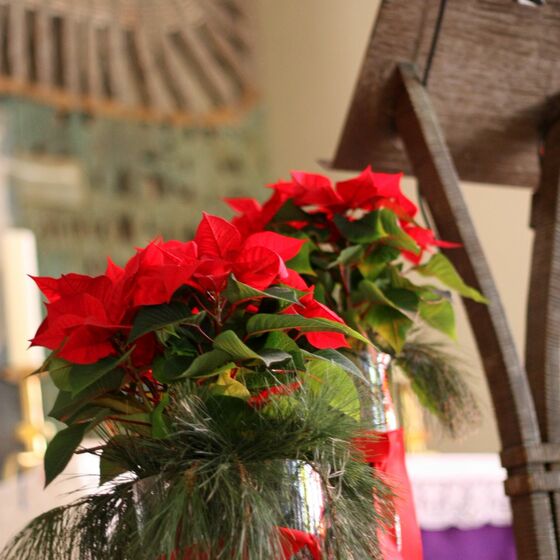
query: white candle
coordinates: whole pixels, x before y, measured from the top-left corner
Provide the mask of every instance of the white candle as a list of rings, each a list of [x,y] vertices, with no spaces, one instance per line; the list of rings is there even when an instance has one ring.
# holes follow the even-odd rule
[[[29,348],[29,341],[34,335],[41,321],[41,300],[39,290],[29,275],[36,276],[38,272],[36,244],[33,232],[27,229],[15,228],[7,228],[0,235],[0,255],[2,290],[3,315],[7,357],[7,370],[20,376],[28,374],[39,366],[44,359],[44,349],[37,347]]]

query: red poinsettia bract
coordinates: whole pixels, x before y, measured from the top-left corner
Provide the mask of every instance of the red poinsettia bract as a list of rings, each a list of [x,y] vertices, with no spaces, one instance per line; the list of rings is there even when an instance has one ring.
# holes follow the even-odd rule
[[[397,216],[402,227],[417,243],[421,249],[418,255],[402,250],[403,257],[417,264],[422,258],[424,252],[432,247],[457,247],[459,244],[437,240],[432,230],[417,226],[414,220],[418,212],[416,205],[402,193],[400,184],[403,174],[375,173],[369,166],[356,177],[333,184],[326,176],[298,171],[292,172],[290,181],[280,181],[269,186],[275,193],[262,205],[252,198],[226,199],[228,203],[238,214],[231,222],[246,232],[257,232],[267,228],[275,218],[280,210],[288,201],[303,210],[307,217],[307,221],[299,220],[284,223],[298,229],[308,225],[325,226],[315,220],[317,215],[330,219],[336,214],[353,218],[356,212],[369,212],[383,208],[390,210]]]
[[[296,255],[305,241],[270,232],[259,232],[244,237],[237,227],[221,218],[204,213],[193,241],[186,242],[157,240],[138,250],[122,269],[110,261],[104,274],[94,277],[78,274],[63,275],[60,279],[38,277],[35,281],[47,299],[47,315],[31,343],[58,351],[58,357],[77,364],[94,363],[103,358],[120,354],[128,349],[126,343],[136,313],[143,306],[163,304],[169,302],[178,289],[184,286],[204,295],[211,293],[215,299],[226,287],[228,278],[232,273],[239,281],[261,291],[275,283],[289,285],[301,290],[309,289],[302,278],[294,271],[287,268],[285,263]],[[156,339],[151,333],[135,341],[131,360],[136,367],[149,367],[157,349]]]

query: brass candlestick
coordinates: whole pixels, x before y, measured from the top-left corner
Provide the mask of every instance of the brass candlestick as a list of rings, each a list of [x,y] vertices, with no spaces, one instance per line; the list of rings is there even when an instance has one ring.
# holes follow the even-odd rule
[[[22,451],[11,454],[6,460],[3,471],[4,478],[15,475],[22,471],[38,466],[42,463],[49,436],[52,431],[49,424],[45,423],[40,375],[30,375],[12,371],[7,374],[8,378],[18,380],[21,405],[21,421],[16,429],[17,437],[23,447]]]

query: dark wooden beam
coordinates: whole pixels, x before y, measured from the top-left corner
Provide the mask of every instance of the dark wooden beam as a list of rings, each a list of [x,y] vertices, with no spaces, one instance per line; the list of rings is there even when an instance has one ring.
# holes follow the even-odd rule
[[[412,169],[419,182],[421,192],[429,207],[439,233],[442,238],[462,243],[462,247],[446,253],[467,283],[479,289],[490,300],[488,305],[478,304],[468,300],[464,302],[480,353],[494,405],[502,445],[504,449],[540,445],[541,437],[534,405],[526,372],[519,359],[497,290],[461,191],[458,175],[429,97],[412,64],[401,63],[397,70],[398,93],[396,98],[395,119],[397,130],[404,143]],[[528,492],[520,491],[512,492],[511,500],[518,559],[557,560],[558,554],[550,500],[548,494],[536,485],[528,485]],[[508,467],[508,475],[516,480],[540,477],[544,472],[544,464],[522,464]]]
[[[527,312],[526,347],[526,364],[543,440],[548,443],[560,443],[560,122],[558,118],[558,110],[554,110],[550,117],[556,119],[545,131],[541,164],[541,180],[533,199],[531,224],[535,231],[532,258],[529,298]],[[556,520],[556,530],[560,531],[560,492],[552,493]],[[560,471],[560,461],[549,462],[548,469],[555,471]],[[560,543],[560,532],[558,538]]]

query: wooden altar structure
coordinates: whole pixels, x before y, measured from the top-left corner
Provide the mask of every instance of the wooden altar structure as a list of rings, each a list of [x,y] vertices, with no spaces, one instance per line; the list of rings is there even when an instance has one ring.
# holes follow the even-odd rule
[[[465,306],[479,349],[493,401],[502,447],[501,460],[508,473],[505,489],[511,500],[518,559],[558,560],[560,556],[560,119],[560,2],[523,0],[384,0],[372,34],[337,151],[331,164],[333,168],[359,170],[371,163],[377,171],[405,171],[415,175],[438,232],[443,238],[463,243],[463,248],[446,253],[467,282],[481,290],[491,302],[487,306],[465,300]],[[527,348],[524,362],[519,358],[496,287],[461,192],[459,179],[534,188],[531,225],[535,232],[527,321]]]

